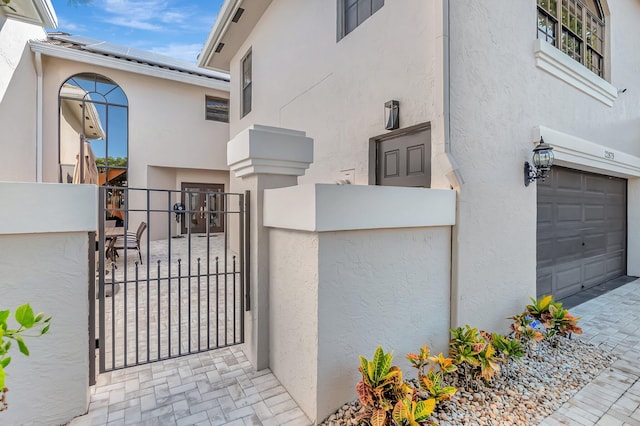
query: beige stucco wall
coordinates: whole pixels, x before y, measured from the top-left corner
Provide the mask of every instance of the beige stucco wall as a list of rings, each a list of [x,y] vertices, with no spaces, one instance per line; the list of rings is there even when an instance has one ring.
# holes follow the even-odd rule
[[[352,170],[350,180],[365,185],[369,180],[369,138],[384,134],[384,103],[392,98],[400,101],[400,120],[403,127],[434,120],[437,115],[436,95],[440,65],[432,59],[441,41],[436,35],[442,21],[436,3],[419,0],[391,1],[340,41],[336,43],[336,2],[328,4],[325,0],[284,0],[272,2],[231,63],[231,138],[254,123],[301,130],[314,140],[314,162],[300,182],[332,182],[345,177],[343,170]],[[253,60],[253,111],[240,120],[240,61],[250,48]]]
[[[269,235],[270,265],[270,368],[312,421],[321,421],[346,401],[356,398],[355,388],[359,375],[357,370],[359,354],[371,358],[377,346],[382,344],[385,350],[395,352],[394,364],[402,367],[409,377],[414,375],[403,355],[417,350],[426,342],[435,351],[446,351],[449,321],[450,227],[383,229],[318,233],[271,228]]]
[[[38,26],[17,21],[0,16],[0,130],[0,153],[0,181],[36,181],[36,73],[31,53],[27,45],[28,39],[44,37],[44,30]]]
[[[465,181],[459,189],[459,218],[455,233],[456,259],[454,263],[454,307],[453,326],[468,323],[488,329],[504,330],[505,318],[519,311],[536,291],[536,185],[525,187],[523,183],[523,162],[531,158],[534,126],[543,126],[599,144],[605,149],[618,150],[640,157],[640,81],[637,77],[640,51],[631,46],[639,36],[640,4],[632,0],[609,1],[611,16],[606,17],[611,33],[610,45],[611,72],[607,80],[617,88],[628,88],[610,107],[537,67],[534,56],[536,2],[502,2],[498,9],[492,0],[451,1],[451,147]],[[631,218],[638,215],[640,204],[636,195],[629,197],[630,220],[629,247],[638,245]],[[560,162],[563,165],[584,170],[583,164]],[[639,263],[638,249],[628,266]]]
[[[0,183],[0,196],[7,205],[23,205],[19,213],[12,209],[0,208],[0,287],[2,291],[1,309],[15,310],[21,304],[30,303],[34,310],[52,316],[50,332],[42,337],[25,339],[30,351],[29,358],[19,354],[15,343],[12,348],[12,360],[7,369],[6,384],[10,391],[7,395],[8,411],[0,413],[0,423],[39,425],[65,424],[73,418],[86,412],[89,401],[89,304],[88,293],[89,265],[88,232],[96,228],[96,191],[94,186],[23,183]]]
[[[128,181],[129,187],[147,187],[147,166],[217,170],[226,170],[226,143],[228,139],[228,124],[205,120],[205,95],[228,97],[228,93],[183,83],[49,57],[44,57],[44,177],[45,181],[58,181],[58,95],[61,85],[70,77],[78,73],[93,72],[106,76],[117,83],[127,96],[129,105],[129,157],[130,161]]]

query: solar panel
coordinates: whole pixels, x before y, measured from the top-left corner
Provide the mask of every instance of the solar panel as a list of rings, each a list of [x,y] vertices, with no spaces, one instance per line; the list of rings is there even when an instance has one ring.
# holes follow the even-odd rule
[[[164,55],[102,41],[88,37],[83,36],[61,35],[50,35],[54,39],[82,45],[84,50],[96,53],[105,54],[147,63],[153,65],[169,68],[191,73],[207,76],[226,81],[229,81],[229,76],[226,74],[197,67],[196,65]]]

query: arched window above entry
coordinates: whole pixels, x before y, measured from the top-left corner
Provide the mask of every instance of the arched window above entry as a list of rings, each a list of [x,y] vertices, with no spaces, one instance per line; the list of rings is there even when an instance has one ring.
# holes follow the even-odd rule
[[[537,0],[537,18],[538,38],[551,44],[573,59],[579,62],[600,77],[604,77],[605,45],[605,23],[603,10],[598,0]]]
[[[59,94],[59,158],[61,182],[91,183],[117,187],[126,187],[128,178],[128,100],[122,88],[109,78],[93,73],[82,73],[70,77],[62,84]],[[115,200],[120,191],[112,190]],[[84,161],[79,160],[84,155]]]

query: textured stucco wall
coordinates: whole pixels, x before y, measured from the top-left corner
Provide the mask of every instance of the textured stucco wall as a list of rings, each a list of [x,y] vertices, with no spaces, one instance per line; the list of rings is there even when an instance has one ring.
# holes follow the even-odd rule
[[[0,198],[3,202],[0,212],[0,309],[11,309],[14,313],[17,306],[29,302],[36,312],[41,311],[53,317],[49,334],[36,339],[26,339],[31,355],[27,358],[18,353],[16,348],[7,371],[6,383],[9,390],[9,410],[0,414],[0,424],[18,424],[41,425],[63,424],[86,411],[89,400],[89,337],[88,328],[89,310],[88,289],[89,265],[89,256],[94,254],[93,249],[89,252],[88,232],[96,230],[97,214],[96,186],[92,185],[43,184],[29,183],[2,183],[0,185]],[[20,210],[5,207],[20,206]]]
[[[455,231],[454,292],[452,300],[454,305],[453,325],[468,323],[488,329],[503,330],[506,325],[504,318],[518,312],[536,290],[536,186],[523,186],[523,162],[531,158],[534,127],[541,125],[640,157],[640,80],[636,78],[640,57],[640,51],[630,46],[639,34],[637,24],[640,19],[640,4],[632,0],[609,1],[611,16],[607,17],[611,32],[611,72],[607,79],[616,87],[629,89],[610,107],[546,72],[536,66],[533,48],[536,35],[536,2],[502,2],[498,9],[492,0],[451,1],[451,147],[465,181],[459,189],[458,219]],[[630,197],[630,219],[640,206],[636,197]],[[629,240],[637,238],[629,227]],[[579,169],[581,164],[566,164]]]
[[[320,238],[318,234],[286,230],[272,229],[269,234],[269,251],[271,255],[269,274],[269,297],[271,301],[269,338],[270,346],[270,367],[278,379],[306,413],[313,413],[317,403],[318,379],[318,276],[319,272],[318,243]]]
[[[58,95],[61,85],[70,77],[78,73],[93,72],[106,76],[116,82],[126,94],[129,104],[129,157],[130,161],[128,182],[130,187],[147,187],[147,166],[156,166],[213,170],[228,170],[226,163],[226,147],[229,124],[205,120],[205,95],[227,98],[229,93],[187,84],[50,57],[44,57],[44,128],[43,135],[44,181],[57,181],[58,135]]]
[[[2,290],[2,299],[0,309],[12,309],[12,315],[18,305],[29,302],[36,312],[42,311],[53,317],[50,332],[41,338],[25,339],[30,351],[30,357],[25,357],[18,353],[16,348],[7,371],[6,384],[10,391],[7,395],[10,409],[0,414],[0,423],[39,425],[63,424],[86,411],[89,401],[88,364],[88,300],[87,295],[88,241],[87,232],[42,234],[0,235],[0,286]]]
[[[369,183],[369,138],[384,134],[384,103],[392,98],[400,101],[400,122],[403,127],[434,120],[438,109],[435,98],[438,84],[436,80],[440,64],[432,59],[441,41],[435,36],[441,20],[436,3],[422,0],[388,1],[383,7],[347,36],[336,43],[336,3],[324,0],[279,0],[272,3],[231,62],[231,137],[253,124],[260,124],[302,130],[314,139],[314,162],[300,182],[332,182],[346,177],[342,170],[351,170],[351,181],[361,184]],[[240,119],[240,61],[250,48],[253,60],[253,101],[252,112]]]
[[[434,351],[446,351],[449,323],[450,227],[435,227],[316,233],[276,229],[270,229],[270,364],[272,371],[312,420],[321,421],[344,402],[356,398],[355,385],[358,380],[358,355],[370,358],[379,344],[395,353],[394,363],[412,375],[403,355],[428,343]]]
[[[31,53],[27,45],[27,40],[35,38],[43,38],[45,34],[44,30],[38,26],[0,17],[0,130],[0,177],[0,181],[36,181],[36,74]]]

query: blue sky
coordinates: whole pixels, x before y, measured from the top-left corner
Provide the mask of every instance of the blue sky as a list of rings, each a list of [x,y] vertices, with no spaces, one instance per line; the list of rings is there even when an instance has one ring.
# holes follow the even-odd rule
[[[195,63],[223,1],[224,0],[191,0],[187,1],[149,0],[52,0],[59,22],[58,30],[75,35],[82,35],[122,45],[167,55],[179,59]]]

